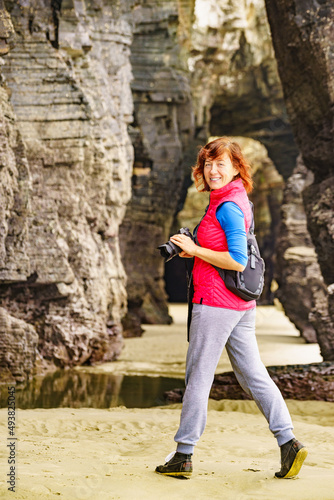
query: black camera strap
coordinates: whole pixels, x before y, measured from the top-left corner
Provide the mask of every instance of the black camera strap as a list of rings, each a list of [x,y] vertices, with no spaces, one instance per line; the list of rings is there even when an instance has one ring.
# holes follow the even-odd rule
[[[191,320],[192,316],[193,302],[192,302],[194,294],[193,277],[193,272],[194,258],[190,259],[185,257],[186,272],[187,276],[187,295],[188,305],[187,328],[187,340],[189,343],[189,337]],[[194,229],[193,232],[193,237],[196,244],[200,246],[197,239],[196,235],[200,224],[205,216],[209,207],[209,205],[205,208],[205,212],[200,221]]]

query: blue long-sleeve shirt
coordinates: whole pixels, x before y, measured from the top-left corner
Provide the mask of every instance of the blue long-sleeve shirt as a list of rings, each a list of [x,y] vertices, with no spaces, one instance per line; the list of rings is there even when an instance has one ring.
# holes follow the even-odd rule
[[[229,201],[224,203],[217,209],[216,216],[226,236],[229,253],[234,260],[244,266],[246,266],[248,260],[247,253],[247,238],[245,228],[244,214],[243,213],[236,203]]]

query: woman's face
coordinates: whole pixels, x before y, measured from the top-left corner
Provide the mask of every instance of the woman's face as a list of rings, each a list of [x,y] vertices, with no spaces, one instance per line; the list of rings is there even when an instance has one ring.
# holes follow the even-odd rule
[[[232,181],[233,177],[239,173],[237,169],[233,165],[226,151],[223,156],[215,160],[206,160],[204,167],[204,176],[205,180],[209,186],[210,190],[220,189],[227,184]]]

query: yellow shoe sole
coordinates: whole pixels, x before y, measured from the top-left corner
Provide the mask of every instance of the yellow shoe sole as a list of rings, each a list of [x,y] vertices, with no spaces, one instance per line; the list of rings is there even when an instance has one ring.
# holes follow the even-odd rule
[[[304,461],[309,453],[305,447],[301,449],[300,449],[297,454],[293,463],[289,471],[283,478],[291,478],[297,476],[302,466]]]
[[[182,477],[190,477],[192,474],[192,472],[163,472],[155,471],[156,473],[169,476]]]

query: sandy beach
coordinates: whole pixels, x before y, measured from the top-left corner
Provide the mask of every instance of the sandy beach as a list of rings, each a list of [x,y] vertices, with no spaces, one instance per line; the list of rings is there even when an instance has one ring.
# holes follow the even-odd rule
[[[173,438],[178,426],[181,404],[145,409],[128,409],[124,407],[105,409],[79,409],[63,408],[48,410],[17,410],[16,451],[17,475],[15,493],[7,491],[6,476],[9,470],[7,440],[7,409],[0,409],[1,452],[0,457],[0,498],[31,499],[146,499],[220,499],[233,500],[254,499],[334,500],[334,403],[288,401],[297,436],[309,448],[309,454],[298,479],[282,480],[273,478],[274,472],[279,469],[279,451],[263,417],[251,401],[210,401],[207,427],[195,450],[193,460],[194,472],[189,481],[160,476],[154,472],[155,466],[164,462],[165,456],[176,448]],[[126,345],[119,361],[95,367],[88,370],[127,374],[164,375],[179,377],[184,375],[184,359],[187,346],[185,328],[185,307],[177,305],[170,308],[176,323],[169,326],[145,326],[146,332],[142,338],[126,339]],[[306,345],[281,311],[273,308],[258,308],[258,338],[263,360],[266,365],[321,361],[318,345]],[[217,373],[231,369],[224,354],[217,369]]]

